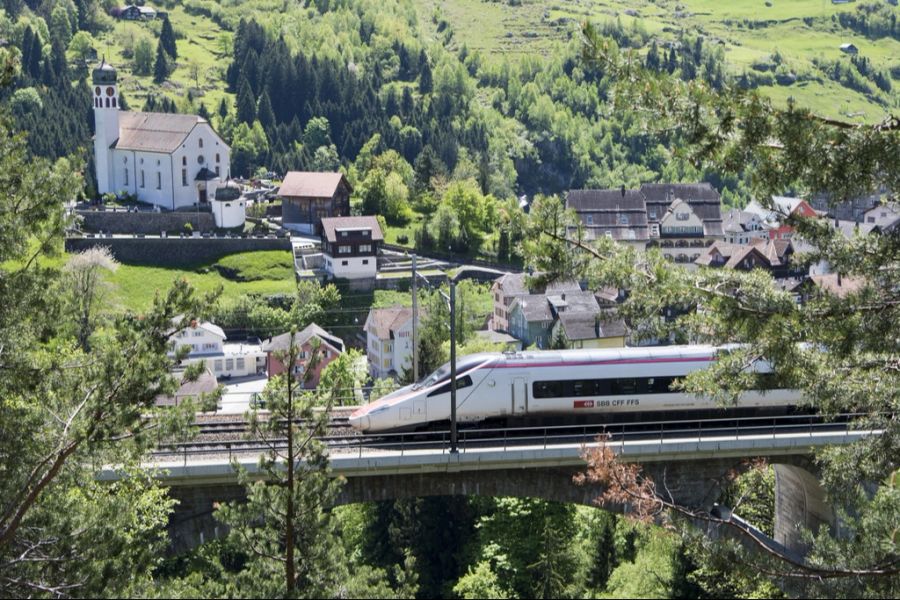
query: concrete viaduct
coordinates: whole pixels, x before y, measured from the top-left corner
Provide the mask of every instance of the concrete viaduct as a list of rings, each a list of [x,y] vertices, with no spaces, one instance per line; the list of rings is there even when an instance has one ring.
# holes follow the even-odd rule
[[[585,470],[581,444],[560,444],[504,447],[499,443],[494,448],[461,449],[460,454],[451,454],[444,448],[422,450],[363,448],[331,452],[332,473],[347,479],[338,504],[441,495],[465,495],[533,497],[556,501],[591,505],[603,490],[574,484],[572,476]],[[661,490],[664,485],[678,504],[694,509],[711,510],[719,495],[726,472],[743,468],[747,458],[762,457],[774,466],[776,477],[775,532],[774,546],[800,556],[805,551],[800,537],[800,527],[816,529],[823,524],[834,525],[834,516],[813,473],[812,453],[817,447],[854,442],[868,432],[843,431],[702,437],[626,441],[609,444],[623,461],[639,463]],[[222,527],[213,517],[214,503],[245,499],[244,488],[238,485],[229,457],[204,458],[189,454],[180,460],[155,463],[161,481],[170,487],[170,495],[179,501],[169,526],[173,552],[181,551],[218,536]],[[252,474],[258,472],[256,455],[245,454],[233,457]],[[117,473],[111,468],[100,473],[101,479],[116,479]],[[603,507],[620,513],[623,507]]]

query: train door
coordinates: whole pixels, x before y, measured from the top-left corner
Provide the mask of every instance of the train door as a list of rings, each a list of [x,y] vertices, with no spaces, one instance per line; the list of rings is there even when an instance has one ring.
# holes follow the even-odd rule
[[[511,414],[518,415],[526,414],[528,410],[528,397],[527,382],[525,378],[514,378],[512,385],[512,405]]]
[[[416,421],[421,422],[426,421],[426,403],[424,399],[414,401],[413,406],[413,416]]]

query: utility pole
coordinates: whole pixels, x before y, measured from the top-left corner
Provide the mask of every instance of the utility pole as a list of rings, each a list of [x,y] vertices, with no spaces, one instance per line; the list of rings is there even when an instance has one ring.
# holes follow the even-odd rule
[[[419,378],[418,367],[418,353],[417,324],[418,318],[417,295],[417,258],[415,252],[412,255],[412,279],[411,283],[412,301],[412,345],[413,383],[418,382]]]
[[[449,287],[450,325],[450,401],[451,405],[450,424],[450,453],[454,454],[458,452],[457,441],[457,409],[456,394],[457,388],[456,365],[456,316],[455,303],[456,305],[455,281],[450,278]]]

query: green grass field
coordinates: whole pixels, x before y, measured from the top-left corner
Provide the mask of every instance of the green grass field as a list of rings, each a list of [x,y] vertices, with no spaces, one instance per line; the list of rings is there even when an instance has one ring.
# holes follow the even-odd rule
[[[485,58],[547,53],[557,44],[578,36],[580,24],[586,20],[619,20],[628,28],[635,20],[649,33],[663,39],[675,39],[681,31],[701,34],[710,41],[721,44],[732,71],[736,74],[748,69],[754,61],[767,58],[777,49],[786,59],[787,65],[796,71],[813,70],[813,58],[835,59],[844,56],[839,49],[840,44],[851,42],[879,69],[900,65],[900,41],[888,38],[873,40],[841,27],[831,19],[837,12],[856,12],[856,3],[834,5],[828,0],[769,0],[737,0],[723,2],[716,0],[524,0],[516,4],[478,0],[415,0],[423,32],[433,40],[441,39],[432,18],[436,11],[452,26],[454,44],[482,52]],[[762,87],[777,102],[785,102],[789,96],[820,114],[835,118],[874,121],[883,119],[892,109],[864,95],[827,81],[823,83],[810,82],[805,85]],[[891,104],[900,105],[896,79]]]
[[[180,4],[167,9],[176,34],[178,55],[177,65],[167,81],[160,85],[154,84],[152,73],[148,75],[138,75],[133,72],[133,61],[125,56],[126,49],[142,36],[150,38],[155,52],[161,21],[140,22],[130,21],[116,21],[113,30],[98,37],[98,49],[118,71],[120,86],[132,110],[140,110],[150,92],[162,92],[177,101],[185,99],[189,88],[195,99],[195,106],[203,102],[211,113],[215,112],[222,98],[227,96],[231,104],[233,96],[226,93],[223,82],[227,65],[230,59],[230,53],[223,53],[230,45],[231,33],[222,30],[215,22],[204,16],[188,14]]]
[[[149,307],[156,293],[164,293],[177,279],[185,279],[200,292],[208,292],[222,286],[222,298],[235,297],[246,294],[292,294],[296,288],[289,251],[260,251],[229,255],[212,264],[199,265],[191,269],[177,269],[123,264],[108,280],[115,287],[114,297],[122,308],[138,311]]]

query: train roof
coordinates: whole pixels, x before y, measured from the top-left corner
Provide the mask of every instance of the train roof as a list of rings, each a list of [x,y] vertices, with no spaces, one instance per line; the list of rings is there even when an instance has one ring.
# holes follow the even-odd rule
[[[505,360],[513,362],[523,362],[557,360],[563,363],[590,360],[608,360],[666,358],[690,358],[711,356],[725,347],[709,345],[674,345],[670,346],[637,347],[625,348],[561,350],[509,352],[503,354]]]

